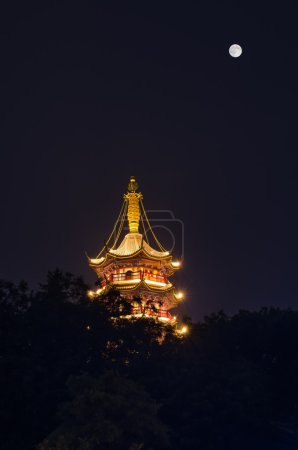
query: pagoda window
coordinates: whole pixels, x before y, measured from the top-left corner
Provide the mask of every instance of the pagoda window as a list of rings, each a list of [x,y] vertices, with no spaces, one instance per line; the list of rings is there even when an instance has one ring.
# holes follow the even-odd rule
[[[133,271],[132,270],[128,270],[127,272],[126,270],[125,278],[128,279],[132,279],[133,273]]]

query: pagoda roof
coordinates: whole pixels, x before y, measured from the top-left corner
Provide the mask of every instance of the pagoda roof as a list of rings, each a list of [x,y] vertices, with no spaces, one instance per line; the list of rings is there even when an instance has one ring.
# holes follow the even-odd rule
[[[174,289],[174,286],[170,283],[168,283],[162,286],[156,285],[150,285],[147,280],[142,279],[135,282],[133,282],[126,284],[125,284],[114,282],[110,284],[116,287],[115,288],[121,291],[125,291],[134,290],[142,287],[149,291],[156,292],[168,292]]]
[[[139,233],[127,233],[120,244],[116,249],[112,248],[107,250],[105,256],[98,258],[88,258],[91,266],[101,266],[105,264],[108,260],[112,258],[121,259],[130,259],[140,254],[152,260],[172,260],[172,255],[167,251],[159,251],[154,249],[143,239],[143,235]]]
[[[96,294],[103,295],[108,292],[112,287],[120,291],[123,296],[127,292],[150,292],[158,294],[166,294],[171,301],[173,307],[177,305],[180,301],[175,290],[174,286],[170,283],[165,286],[151,286],[146,283],[146,280],[141,280],[137,282],[125,285],[120,285],[116,283],[110,283],[106,284],[103,288],[98,289]]]
[[[163,258],[170,255],[168,251],[158,251],[152,248],[147,242],[143,240],[143,235],[139,233],[129,233],[125,235],[123,240],[117,249],[111,249],[109,252],[115,255],[120,256],[132,256],[142,248],[150,255],[159,258]]]

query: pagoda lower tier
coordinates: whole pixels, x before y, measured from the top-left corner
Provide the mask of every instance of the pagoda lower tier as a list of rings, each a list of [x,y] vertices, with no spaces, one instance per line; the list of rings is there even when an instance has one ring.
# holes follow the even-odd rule
[[[173,269],[160,261],[151,261],[138,255],[132,258],[119,259],[114,257],[105,263],[108,263],[103,267],[90,260],[90,266],[97,272],[100,282],[99,287],[96,292],[97,295],[103,295],[111,289],[117,289],[123,297],[131,302],[132,306],[132,314],[136,316],[148,316],[153,317],[157,316],[162,321],[173,320],[173,316],[169,313],[169,309],[175,307],[181,298],[180,293],[176,293],[173,285],[168,279],[168,273],[172,273]]]

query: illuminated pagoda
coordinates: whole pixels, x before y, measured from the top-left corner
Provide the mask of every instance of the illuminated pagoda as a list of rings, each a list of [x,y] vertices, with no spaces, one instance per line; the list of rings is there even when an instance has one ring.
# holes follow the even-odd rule
[[[128,191],[124,196],[124,200],[116,223],[108,240],[99,254],[94,258],[88,258],[90,267],[95,271],[99,278],[99,287],[95,292],[91,291],[89,296],[104,295],[111,289],[117,289],[122,296],[131,303],[131,315],[138,317],[154,317],[163,321],[172,322],[176,321],[169,311],[175,307],[183,297],[182,292],[176,292],[174,286],[169,279],[180,266],[180,262],[173,260],[171,253],[162,247],[151,227],[142,201],[143,197],[138,190],[138,184],[133,176],[128,185]],[[120,240],[127,221],[129,232]],[[153,238],[156,248],[152,247],[149,243],[148,236]],[[143,232],[139,232],[141,227]]]

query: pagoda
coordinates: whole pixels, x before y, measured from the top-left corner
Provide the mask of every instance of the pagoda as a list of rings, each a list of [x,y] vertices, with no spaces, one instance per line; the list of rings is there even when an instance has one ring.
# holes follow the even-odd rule
[[[159,320],[167,322],[175,322],[176,317],[171,315],[170,310],[176,306],[183,299],[183,294],[176,291],[174,285],[168,280],[180,267],[180,261],[174,261],[170,252],[163,248],[152,229],[143,204],[143,196],[138,190],[138,184],[133,176],[131,177],[128,186],[128,191],[124,196],[124,200],[118,218],[111,234],[100,253],[94,258],[88,258],[89,265],[96,273],[99,279],[98,283],[99,287],[95,292],[90,291],[90,297],[105,295],[111,289],[119,291],[121,296],[131,303],[131,316],[140,317],[154,317]],[[128,223],[127,232],[123,237],[124,224]],[[154,242],[155,249],[149,244],[149,235]]]

